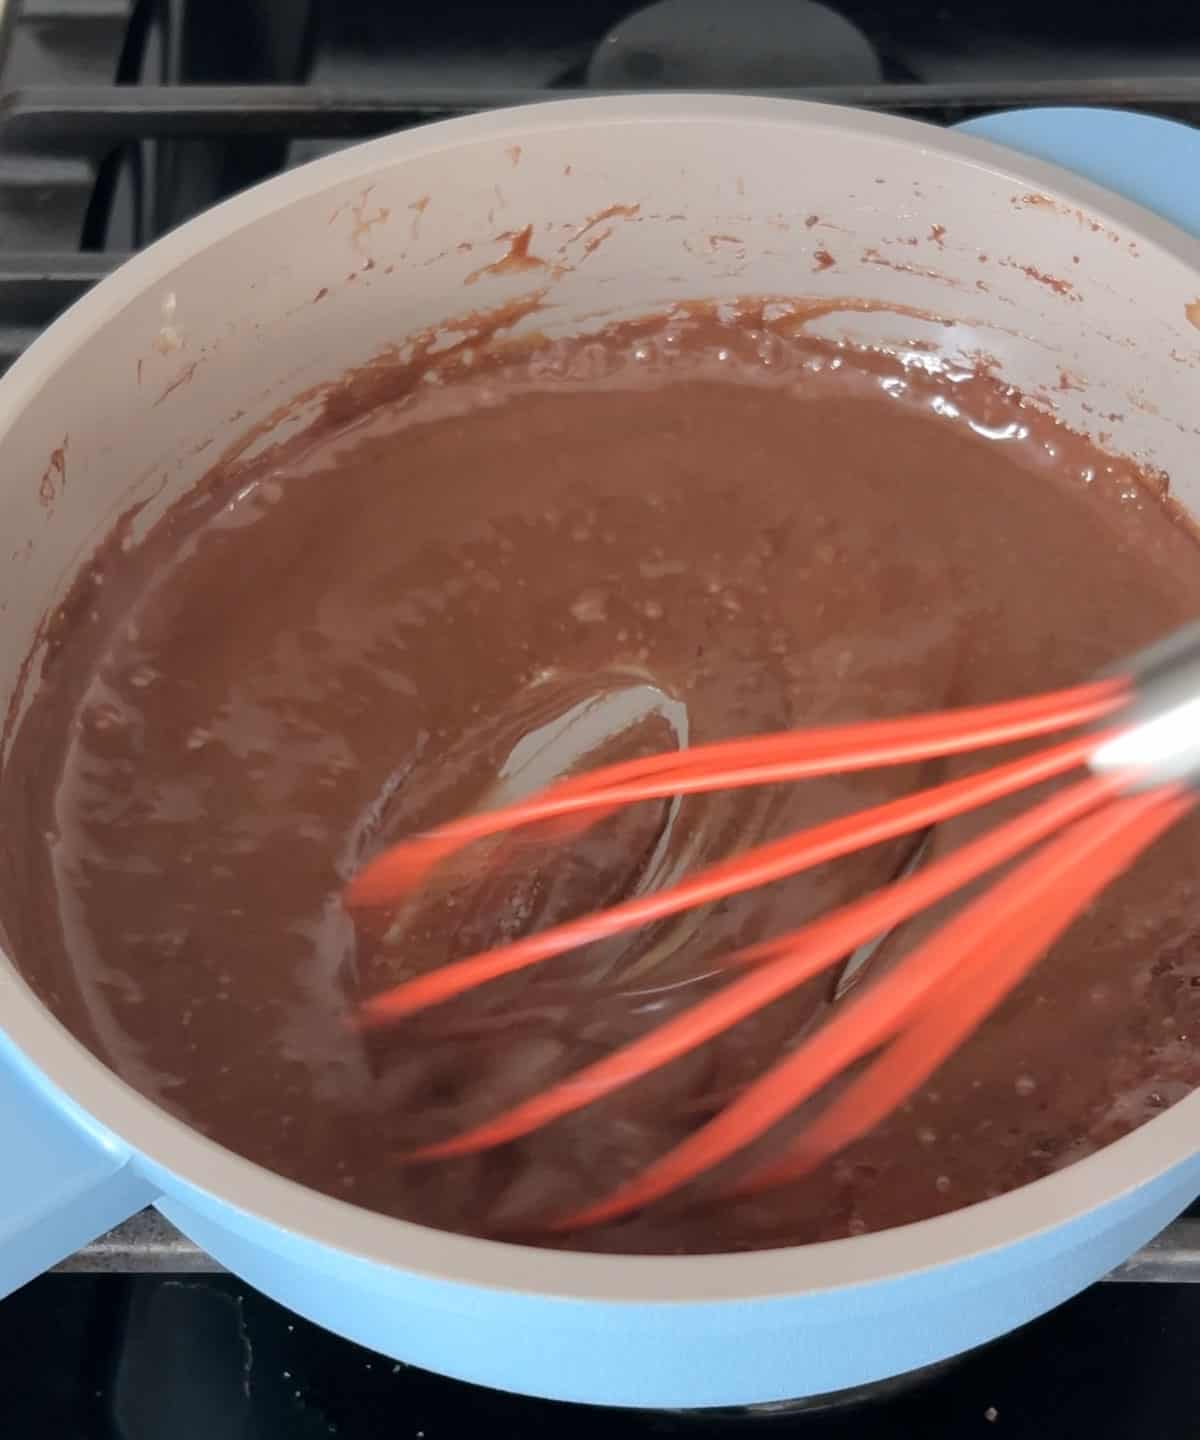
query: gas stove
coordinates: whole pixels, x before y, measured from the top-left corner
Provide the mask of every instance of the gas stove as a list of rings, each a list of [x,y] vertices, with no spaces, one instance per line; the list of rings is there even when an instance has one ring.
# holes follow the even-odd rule
[[[478,109],[577,93],[646,88],[735,89],[883,108],[946,124],[1004,109],[1047,106],[1120,107],[1200,124],[1200,11],[1165,0],[1084,5],[1025,0],[828,0],[658,0],[578,0],[571,6],[460,0],[425,8],[357,0],[0,0],[0,369],[81,292],[138,248],[217,200],[289,166],[369,135]],[[1100,1285],[1014,1335],[936,1369],[857,1392],[739,1412],[661,1415],[583,1409],[501,1395],[397,1365],[310,1325],[230,1276],[153,1212],[143,1213],[0,1304],[0,1433],[98,1440],[405,1435],[433,1440],[466,1425],[519,1436],[556,1435],[569,1424],[587,1437],[758,1433],[860,1437],[1167,1437],[1193,1435],[1200,1391],[1191,1342],[1200,1315],[1200,1206]]]

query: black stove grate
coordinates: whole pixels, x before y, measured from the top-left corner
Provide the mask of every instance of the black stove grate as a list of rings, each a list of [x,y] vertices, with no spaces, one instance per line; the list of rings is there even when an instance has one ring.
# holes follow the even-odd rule
[[[283,136],[287,138],[360,139],[417,123],[500,107],[603,93],[590,87],[397,86],[378,90],[354,90],[315,85],[83,85],[64,87],[38,86],[12,91],[0,101],[0,152],[87,153],[142,139]],[[1200,121],[1200,74],[1084,78],[976,80],[809,86],[740,92],[903,113],[945,123],[994,110],[1030,106],[1105,106],[1132,108],[1193,122]]]

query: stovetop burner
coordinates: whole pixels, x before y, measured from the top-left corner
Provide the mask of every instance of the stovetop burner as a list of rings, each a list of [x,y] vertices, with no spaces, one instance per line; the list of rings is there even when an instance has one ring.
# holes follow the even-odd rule
[[[742,0],[734,7],[722,0],[658,0],[618,22],[595,49],[586,71],[588,83],[602,89],[658,87],[734,89],[835,83],[870,84],[884,80],[883,66],[868,36],[837,10],[811,0]]]

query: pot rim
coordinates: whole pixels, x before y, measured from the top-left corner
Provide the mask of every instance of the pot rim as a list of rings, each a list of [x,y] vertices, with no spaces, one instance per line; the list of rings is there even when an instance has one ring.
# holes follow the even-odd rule
[[[1200,1090],[1127,1136],[1046,1178],[956,1212],[862,1237],[742,1254],[649,1257],[552,1251],[442,1232],[360,1208],[277,1175],[193,1130],[123,1081],[61,1025],[0,951],[3,1028],[43,1078],[153,1168],[266,1224],[346,1256],[439,1281],[549,1298],[592,1302],[725,1305],[882,1283],[958,1262],[1032,1238],[1115,1201],[1163,1174],[1192,1154],[1200,1129]],[[78,301],[30,346],[0,381],[0,436],[78,345],[116,318],[126,305],[197,253],[267,214],[423,155],[561,131],[719,122],[803,134],[829,130],[911,146],[915,166],[942,157],[991,173],[999,182],[1051,194],[1162,250],[1194,270],[1200,295],[1200,243],[1142,208],[1068,172],[972,137],[911,120],[804,101],[692,93],[568,99],[482,113],[397,133],[342,150],[276,177],[217,205],[135,255]]]

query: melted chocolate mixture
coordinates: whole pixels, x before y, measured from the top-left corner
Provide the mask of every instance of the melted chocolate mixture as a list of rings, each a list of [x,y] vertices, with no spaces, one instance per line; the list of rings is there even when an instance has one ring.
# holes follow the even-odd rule
[[[822,1018],[831,983],[813,983],[690,1057],[520,1142],[478,1157],[418,1166],[401,1158],[415,1145],[456,1132],[653,1027],[721,984],[719,957],[888,879],[908,856],[896,845],[535,968],[365,1038],[346,1023],[357,1000],[447,959],[652,886],[757,840],[957,772],[976,760],[642,807],[577,838],[474,851],[416,901],[353,923],[338,895],[360,859],[412,830],[529,790],[585,764],[736,734],[1011,697],[1083,678],[1200,610],[1197,539],[1144,478],[1052,424],[999,384],[696,313],[595,339],[402,367],[330,397],[322,422],[261,458],[220,467],[132,552],[110,544],[82,585],[2,779],[1,914],[25,973],[68,1024],[124,1077],[196,1126],[260,1163],[362,1205],[447,1228],[539,1238],[540,1222],[605,1192],[693,1129]],[[1190,1033],[1200,1010],[1200,903],[1194,826],[1181,827],[1094,907],[982,1031],[891,1121],[802,1184],[736,1206],[711,1204],[712,1178],[628,1221],[566,1240],[576,1247],[653,1252],[728,1250],[840,1236],[921,1218],[1016,1186],[1097,1148],[1185,1093],[1200,1077]],[[796,1129],[796,1116],[741,1161],[761,1159]],[[935,854],[972,828],[951,824],[933,837]],[[885,966],[913,934],[892,937],[872,965]]]

